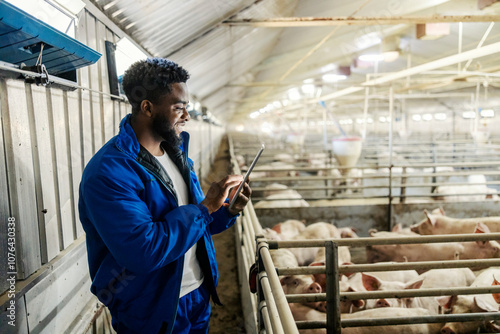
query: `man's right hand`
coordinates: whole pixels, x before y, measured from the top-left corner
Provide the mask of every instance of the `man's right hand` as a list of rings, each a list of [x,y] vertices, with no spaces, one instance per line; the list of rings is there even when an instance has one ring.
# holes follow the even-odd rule
[[[204,205],[208,210],[210,214],[218,210],[222,206],[226,199],[229,195],[229,190],[234,187],[239,185],[243,180],[243,176],[239,175],[229,175],[222,180],[218,182],[213,182],[210,187],[208,191],[204,200],[200,204]]]

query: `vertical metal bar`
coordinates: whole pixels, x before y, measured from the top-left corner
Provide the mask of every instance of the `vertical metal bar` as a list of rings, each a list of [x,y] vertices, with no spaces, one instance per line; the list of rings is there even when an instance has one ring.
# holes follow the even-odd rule
[[[393,119],[394,99],[393,86],[391,85],[389,92],[389,118],[390,122],[389,125],[389,191],[388,196],[389,200],[388,207],[388,230],[391,230],[392,206],[392,170],[393,164],[392,166],[393,143]]]
[[[364,121],[362,135],[363,140],[367,139],[366,138],[367,130],[367,119],[368,107],[369,87],[366,87],[365,89],[364,106],[364,110],[363,117]]]
[[[473,120],[473,136],[477,136],[476,135],[478,129],[479,119],[480,118],[479,111],[479,103],[480,87],[480,83],[478,82],[476,86],[475,106],[475,117]]]
[[[463,22],[459,22],[459,26],[458,43],[458,53],[460,54],[462,51],[462,43],[463,37],[462,39],[463,33]],[[461,62],[460,62],[456,65],[458,65],[458,70],[460,73],[461,69]]]
[[[326,280],[327,310],[327,334],[341,334],[340,311],[339,277],[338,258],[338,245],[332,241],[325,241]]]

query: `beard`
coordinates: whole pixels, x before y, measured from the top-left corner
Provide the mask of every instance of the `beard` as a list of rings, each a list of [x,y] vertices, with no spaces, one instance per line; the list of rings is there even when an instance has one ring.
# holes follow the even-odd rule
[[[161,138],[166,142],[168,146],[173,147],[179,147],[182,143],[182,138],[177,134],[175,129],[173,125],[162,115],[157,115],[153,121],[152,126],[152,130],[154,131],[155,135]]]

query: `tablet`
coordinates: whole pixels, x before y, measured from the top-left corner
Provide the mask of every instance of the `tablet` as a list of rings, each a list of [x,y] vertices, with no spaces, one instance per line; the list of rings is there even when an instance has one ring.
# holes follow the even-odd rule
[[[263,143],[259,151],[252,162],[249,168],[244,177],[244,179],[239,186],[231,202],[230,201],[229,209],[231,209],[239,195],[244,185],[248,180],[249,176],[257,162],[265,147]]]

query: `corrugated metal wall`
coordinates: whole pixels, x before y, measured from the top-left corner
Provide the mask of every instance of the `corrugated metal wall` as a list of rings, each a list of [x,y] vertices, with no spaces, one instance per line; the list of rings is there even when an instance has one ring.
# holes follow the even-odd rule
[[[16,287],[16,327],[9,326],[4,321],[6,314],[1,314],[0,333],[46,333],[83,332],[96,308],[97,300],[91,295],[83,230],[78,218],[78,188],[84,166],[106,141],[118,132],[119,121],[131,110],[128,103],[112,99],[107,95],[80,89],[70,91],[27,84],[20,80],[0,77],[0,110],[1,116],[0,139],[0,211],[1,229],[0,252],[7,255],[7,232],[6,228],[8,217],[14,217],[16,221],[17,282]],[[118,36],[85,10],[80,17],[76,38],[104,55],[95,65],[78,70],[79,86],[110,94],[104,40],[117,42]],[[194,120],[189,123],[189,131],[192,135],[190,155],[196,163],[198,173],[205,176],[225,129]],[[109,313],[103,312],[94,328],[86,328],[90,332],[109,332]],[[2,260],[0,271],[0,294],[8,289],[6,263]],[[5,294],[0,296],[0,305],[7,306],[8,298]]]

